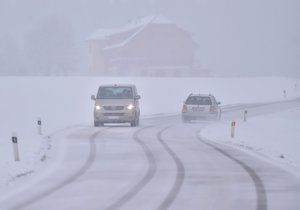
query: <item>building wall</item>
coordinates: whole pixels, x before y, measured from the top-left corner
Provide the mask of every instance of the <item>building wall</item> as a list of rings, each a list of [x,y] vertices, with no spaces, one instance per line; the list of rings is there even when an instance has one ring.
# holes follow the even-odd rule
[[[111,74],[126,75],[156,75],[160,74],[161,76],[168,75],[181,75],[190,70],[193,64],[194,59],[195,45],[188,33],[180,29],[174,25],[148,25],[143,31],[139,33],[125,45],[119,48],[107,50],[102,50],[105,45],[108,43],[104,41],[96,41],[90,42],[91,50],[91,72],[95,74],[107,75]],[[112,40],[110,40],[108,44],[112,45]],[[119,34],[118,40],[122,40]],[[123,41],[125,38],[128,34],[125,35]]]
[[[164,65],[173,66],[188,65],[192,65],[194,57],[194,47],[190,38],[187,33],[179,29],[174,25],[150,25],[144,30],[127,45],[122,49],[122,55],[127,55],[133,57],[143,57],[152,61],[154,66]]]

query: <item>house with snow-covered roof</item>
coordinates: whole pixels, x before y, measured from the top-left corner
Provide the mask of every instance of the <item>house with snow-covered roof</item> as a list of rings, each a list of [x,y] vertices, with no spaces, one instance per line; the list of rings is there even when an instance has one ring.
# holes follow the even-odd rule
[[[120,28],[104,29],[100,29],[93,33],[87,40],[89,45],[90,65],[90,72],[95,75],[118,76],[188,76],[194,71],[195,61],[195,52],[198,46],[189,33],[178,26],[163,16],[159,15],[154,15],[130,21],[130,23]]]

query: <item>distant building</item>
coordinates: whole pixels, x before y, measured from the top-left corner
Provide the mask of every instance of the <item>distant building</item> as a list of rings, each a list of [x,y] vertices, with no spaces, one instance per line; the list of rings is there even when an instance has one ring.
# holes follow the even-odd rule
[[[90,72],[95,75],[101,75],[112,76],[116,75],[125,76],[191,76],[199,73],[199,69],[196,65],[195,58],[195,52],[198,46],[189,33],[179,27],[163,16],[155,15],[132,21],[124,27],[112,29],[99,29],[87,39],[89,45],[90,61]]]

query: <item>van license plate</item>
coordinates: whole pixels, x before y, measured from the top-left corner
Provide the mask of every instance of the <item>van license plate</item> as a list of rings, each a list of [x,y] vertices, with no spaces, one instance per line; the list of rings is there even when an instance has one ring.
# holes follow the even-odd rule
[[[119,116],[108,116],[108,119],[115,120],[119,119]]]

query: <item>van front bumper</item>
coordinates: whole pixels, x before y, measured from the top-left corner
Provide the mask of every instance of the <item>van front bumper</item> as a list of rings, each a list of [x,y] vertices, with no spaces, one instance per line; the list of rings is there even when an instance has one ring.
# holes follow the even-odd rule
[[[124,123],[131,122],[135,120],[136,114],[135,110],[127,110],[129,111],[115,112],[105,112],[95,111],[94,114],[94,121],[100,123]]]

